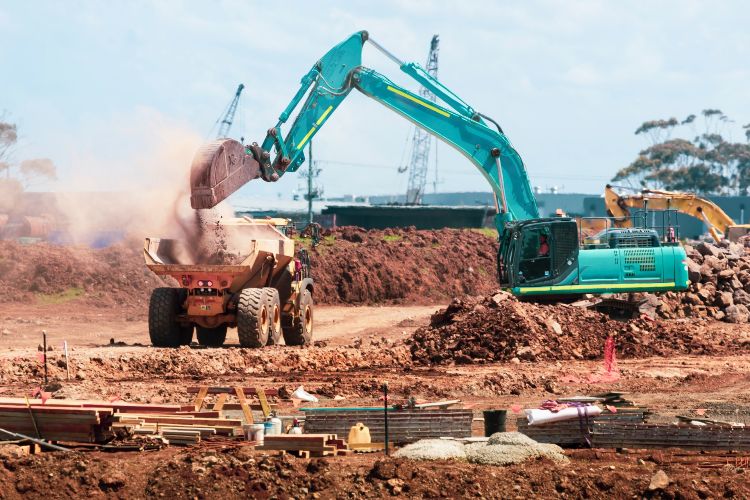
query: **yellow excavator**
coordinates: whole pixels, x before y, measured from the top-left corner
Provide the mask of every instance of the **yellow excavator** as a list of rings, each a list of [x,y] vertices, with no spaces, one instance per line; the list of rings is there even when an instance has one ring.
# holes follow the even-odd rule
[[[700,197],[693,193],[675,192],[645,189],[638,193],[630,194],[621,194],[615,191],[612,185],[606,185],[604,196],[608,215],[615,218],[615,226],[620,227],[630,227],[634,224],[630,212],[631,208],[654,210],[674,210],[691,216],[703,221],[706,225],[710,234],[716,242],[726,239],[730,241],[737,241],[740,237],[750,233],[750,224],[739,225],[717,205],[711,201]]]

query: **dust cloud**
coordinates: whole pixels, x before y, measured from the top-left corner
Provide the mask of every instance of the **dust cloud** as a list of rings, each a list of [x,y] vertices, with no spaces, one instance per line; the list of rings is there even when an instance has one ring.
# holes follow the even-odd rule
[[[233,208],[226,202],[211,210],[196,211],[191,208],[189,183],[190,167],[195,153],[205,139],[195,131],[150,109],[140,109],[135,116],[141,126],[131,126],[109,131],[129,147],[120,149],[130,151],[137,145],[136,153],[116,154],[117,145],[112,144],[113,152],[106,152],[98,157],[83,148],[75,154],[73,177],[61,180],[77,189],[56,193],[56,203],[65,225],[65,232],[72,244],[87,244],[97,235],[109,233],[113,239],[127,239],[129,244],[141,244],[146,236],[183,240],[190,255],[185,257],[193,261],[206,257],[214,248],[222,246],[222,236],[216,229],[217,221],[234,216]]]

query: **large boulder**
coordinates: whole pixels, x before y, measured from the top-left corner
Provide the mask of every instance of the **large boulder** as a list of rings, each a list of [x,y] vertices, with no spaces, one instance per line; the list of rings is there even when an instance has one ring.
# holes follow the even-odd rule
[[[734,304],[746,306],[750,305],[750,293],[747,292],[741,289],[734,291],[733,300]]]
[[[713,270],[717,272],[721,271],[727,268],[727,259],[721,259],[715,256],[708,255],[704,257],[704,261],[703,266],[709,266]]]
[[[733,296],[731,292],[726,291],[719,293],[716,299],[716,305],[724,309],[728,308],[734,304],[733,300]]]
[[[719,249],[715,246],[706,242],[700,242],[695,248],[696,251],[705,256],[709,256],[718,257],[721,253]]]
[[[701,265],[689,258],[687,260],[688,273],[688,277],[691,282],[696,283],[701,282]]]
[[[750,316],[750,312],[746,306],[739,304],[741,305],[732,305],[726,308],[725,312],[726,314],[726,321],[733,323],[747,323]]]

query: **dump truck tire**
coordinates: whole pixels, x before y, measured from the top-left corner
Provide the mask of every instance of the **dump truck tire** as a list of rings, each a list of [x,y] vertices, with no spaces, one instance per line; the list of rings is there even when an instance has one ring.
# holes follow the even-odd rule
[[[282,334],[281,317],[281,308],[278,290],[274,288],[267,287],[262,289],[264,297],[268,306],[269,318],[269,333],[267,345],[278,345],[280,342]]]
[[[293,319],[291,325],[283,328],[284,339],[286,344],[295,346],[308,344],[312,342],[313,328],[313,299],[310,290],[304,290],[300,298],[300,304],[299,317]]]
[[[238,335],[241,346],[257,348],[265,346],[268,342],[269,330],[269,317],[267,300],[261,288],[250,288],[242,290],[237,307],[237,327]]]
[[[200,345],[211,347],[219,347],[223,345],[226,339],[227,331],[227,325],[221,325],[213,328],[209,328],[198,326],[196,328],[197,338]]]
[[[152,293],[149,305],[149,333],[152,344],[157,347],[177,347],[181,345],[188,345],[192,342],[193,326],[184,326],[177,322],[177,317],[182,311],[182,306],[185,299],[185,290],[177,288],[155,288]]]

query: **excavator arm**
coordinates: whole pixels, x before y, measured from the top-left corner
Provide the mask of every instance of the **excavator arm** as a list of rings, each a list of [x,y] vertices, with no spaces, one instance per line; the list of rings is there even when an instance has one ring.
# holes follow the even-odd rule
[[[246,148],[244,157],[240,157],[239,149],[229,141],[210,144],[196,156],[192,169],[191,182],[192,192],[191,201],[193,208],[211,208],[247,182],[259,177],[267,181],[276,181],[287,172],[297,170],[305,160],[304,147],[325,124],[351,91],[355,89],[389,108],[458,150],[478,168],[493,189],[499,213],[496,222],[500,232],[507,221],[539,218],[537,206],[522,160],[498,124],[496,130],[487,125],[480,114],[415,63],[404,63],[370,39],[366,30],[353,35],[329,51],[302,78],[300,88],[280,116],[276,125],[270,129],[261,145],[253,144]],[[400,69],[438,96],[446,105],[429,102],[396,84],[378,72],[361,65],[362,47],[368,41],[399,65]],[[285,137],[282,128],[303,99],[300,109]]]

